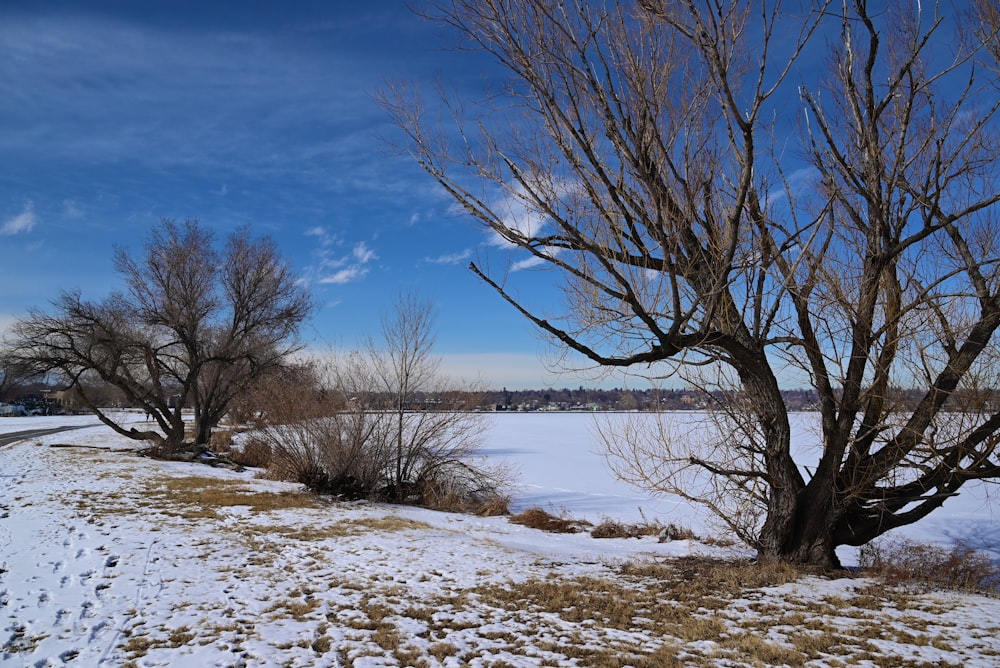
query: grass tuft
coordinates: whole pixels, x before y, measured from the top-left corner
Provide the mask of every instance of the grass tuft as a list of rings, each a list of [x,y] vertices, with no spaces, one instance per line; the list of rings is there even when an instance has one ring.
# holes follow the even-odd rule
[[[588,522],[574,519],[564,516],[557,516],[537,507],[532,507],[510,517],[509,522],[552,533],[578,533],[591,526]]]

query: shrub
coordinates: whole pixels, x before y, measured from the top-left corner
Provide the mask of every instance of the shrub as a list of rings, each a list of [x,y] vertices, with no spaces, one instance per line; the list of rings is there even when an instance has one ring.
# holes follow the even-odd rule
[[[557,516],[537,507],[532,507],[510,517],[510,522],[531,528],[553,533],[577,533],[583,531],[586,527],[591,526],[589,522],[574,519],[564,516]]]
[[[209,444],[211,450],[218,454],[228,454],[231,449],[233,441],[233,431],[230,429],[221,429],[211,432]]]
[[[665,526],[660,528],[657,534],[661,542],[676,540],[699,540],[699,538],[690,528],[684,527],[671,523]]]
[[[422,505],[432,509],[451,512],[459,512],[487,516],[508,515],[510,498],[501,491],[508,487],[511,474],[508,466],[474,466],[461,462],[450,462],[427,472],[418,486]]]
[[[590,535],[594,538],[600,539],[605,538],[627,538],[637,536],[631,532],[629,527],[619,522],[605,518],[591,530]]]
[[[689,530],[680,529],[671,523],[665,527],[657,522],[645,522],[633,524],[626,524],[609,518],[605,518],[591,530],[590,535],[595,538],[638,538],[644,536],[659,536],[661,541],[688,538],[696,539],[695,535]]]
[[[272,456],[271,448],[263,439],[251,437],[246,439],[243,443],[241,447],[232,447],[227,453],[230,459],[238,464],[248,467],[259,468],[267,468],[270,464]]]
[[[884,539],[863,545],[859,553],[859,566],[865,573],[877,576],[891,584],[917,584],[956,590],[995,594],[1000,588],[1000,566],[992,562],[986,554],[961,543],[950,548],[904,539]]]

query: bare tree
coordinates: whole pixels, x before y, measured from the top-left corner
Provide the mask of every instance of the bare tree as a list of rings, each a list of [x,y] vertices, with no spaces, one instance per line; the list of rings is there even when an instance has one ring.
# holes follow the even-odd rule
[[[411,495],[421,495],[444,474],[455,475],[455,467],[466,468],[480,446],[486,418],[483,414],[471,412],[478,396],[467,388],[455,388],[439,372],[440,361],[432,354],[435,341],[433,308],[429,301],[410,293],[399,296],[390,313],[382,317],[381,339],[370,338],[356,363],[367,372],[354,375],[345,390],[363,401],[367,409],[378,411],[388,422],[385,429],[377,430],[388,438],[386,448],[392,453],[384,493],[393,500],[402,501]],[[365,378],[364,386],[357,383],[356,378]]]
[[[508,469],[487,462],[477,454],[489,416],[472,410],[478,403],[479,394],[440,375],[438,359],[433,356],[433,313],[430,303],[410,294],[400,297],[393,310],[382,318],[382,338],[370,338],[363,348],[332,360],[329,368],[313,362],[310,374],[295,375],[294,386],[274,384],[261,425],[255,434],[273,454],[269,468],[275,476],[304,483],[316,491],[337,496],[423,504],[444,509],[494,512],[507,508],[503,490],[512,479]]]
[[[772,2],[639,0],[604,3],[543,0],[446,0],[432,10],[472,47],[491,54],[506,72],[505,92],[480,107],[446,99],[456,125],[442,128],[419,99],[397,86],[383,96],[420,164],[476,219],[531,261],[558,270],[565,296],[563,312],[544,315],[507,285],[524,273],[498,277],[478,263],[470,268],[554,341],[597,364],[660,377],[678,375],[702,387],[728,391],[720,425],[697,443],[673,433],[627,434],[615,451],[622,473],[649,489],[682,493],[712,508],[764,556],[832,567],[838,545],[857,545],[926,516],[970,480],[997,478],[996,330],[1000,324],[997,109],[1000,104],[995,69],[995,2],[981,2],[979,15],[946,14],[938,3],[893,2],[873,13],[865,1],[819,2],[809,11]],[[810,385],[819,393],[822,451],[808,469],[793,458],[788,412],[779,390],[779,378]],[[892,401],[897,386],[921,390],[915,409],[903,411]]]
[[[16,392],[25,382],[30,380],[34,375],[31,368],[16,356],[9,346],[0,346],[0,401],[6,401],[14,398]]]
[[[79,292],[64,292],[54,303],[54,314],[36,310],[15,325],[17,354],[40,371],[63,373],[101,420],[123,435],[152,442],[165,454],[181,448],[185,441],[184,408],[194,406],[194,443],[207,444],[212,430],[240,391],[282,363],[296,348],[294,337],[310,310],[309,300],[270,239],[252,239],[245,228],[233,234],[220,254],[210,233],[191,219],[180,225],[165,219],[146,242],[144,255],[136,260],[123,249],[116,252],[115,263],[125,282],[125,292],[117,293],[100,302],[85,301]],[[87,393],[90,379],[98,379],[121,390],[129,403],[146,411],[158,429],[138,429],[117,424]]]

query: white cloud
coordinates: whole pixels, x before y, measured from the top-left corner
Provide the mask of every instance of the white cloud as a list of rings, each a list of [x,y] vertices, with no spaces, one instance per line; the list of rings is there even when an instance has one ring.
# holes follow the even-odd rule
[[[321,226],[316,226],[309,229],[304,232],[305,236],[316,237],[320,242],[323,247],[331,246],[337,241],[337,237],[329,232],[328,230]]]
[[[472,255],[472,249],[466,249],[466,250],[456,253],[444,255],[432,258],[425,258],[425,261],[432,264],[459,264],[469,259]]]
[[[363,277],[368,273],[368,268],[356,265],[339,270],[331,275],[323,277],[318,281],[322,284],[344,284],[352,282]]]
[[[507,228],[519,234],[529,238],[539,233],[545,226],[547,218],[538,212],[530,209],[519,195],[524,189],[520,187],[513,193],[509,193],[494,205],[493,209],[502,217],[502,224]],[[490,245],[509,248],[512,244],[501,235],[494,231],[490,236]]]
[[[374,251],[368,248],[364,242],[360,242],[354,247],[353,254],[357,261],[363,264],[367,263],[378,258]]]
[[[37,222],[37,217],[34,211],[33,203],[28,202],[21,213],[3,222],[0,226],[0,236],[11,236],[17,234],[30,232]]]
[[[525,259],[511,264],[511,271],[513,272],[533,268],[545,264],[545,260],[537,256],[533,255]]]
[[[321,239],[322,247],[318,253],[320,258],[319,273],[327,271],[334,271],[318,277],[318,284],[346,284],[363,278],[368,272],[367,264],[378,259],[378,255],[364,242],[357,243],[348,255],[340,256],[333,256],[331,247],[333,240],[322,228],[316,227],[306,233],[310,235],[317,236]]]

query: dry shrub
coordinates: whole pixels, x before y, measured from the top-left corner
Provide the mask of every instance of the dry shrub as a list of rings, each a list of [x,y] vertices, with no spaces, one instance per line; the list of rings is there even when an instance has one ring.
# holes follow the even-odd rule
[[[226,453],[231,460],[236,463],[246,467],[259,468],[267,468],[270,464],[272,456],[272,451],[270,446],[263,440],[259,438],[247,438],[241,447],[236,447],[229,449]]]
[[[233,441],[233,430],[227,429],[221,429],[212,432],[210,436],[210,449],[217,454],[229,454]]]
[[[591,524],[587,522],[573,519],[566,516],[557,516],[537,507],[532,507],[510,517],[510,522],[531,528],[553,533],[579,533]]]
[[[595,538],[638,538],[644,536],[658,536],[660,542],[676,540],[701,540],[691,529],[671,523],[664,525],[657,523],[646,522],[634,524],[627,524],[606,518],[591,530],[591,536]]]
[[[669,523],[661,528],[656,533],[659,537],[661,542],[677,540],[701,540],[690,528],[677,525],[673,523]]]
[[[439,466],[426,472],[419,485],[421,505],[436,510],[490,516],[509,515],[510,497],[501,491],[509,487],[512,474],[510,467],[503,465],[488,466],[484,465],[473,466],[462,462],[454,461]]]
[[[594,538],[624,538],[637,537],[637,534],[632,533],[629,526],[613,520],[605,518],[591,530],[590,535]]]
[[[914,584],[956,590],[995,594],[1000,590],[1000,567],[984,553],[976,550],[961,542],[950,548],[904,539],[884,539],[866,544],[861,549],[859,555],[859,565],[864,572],[878,576],[890,584]]]

